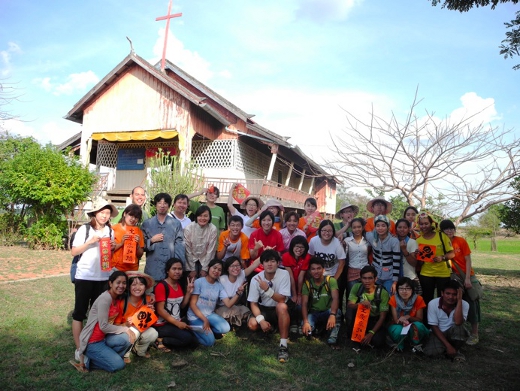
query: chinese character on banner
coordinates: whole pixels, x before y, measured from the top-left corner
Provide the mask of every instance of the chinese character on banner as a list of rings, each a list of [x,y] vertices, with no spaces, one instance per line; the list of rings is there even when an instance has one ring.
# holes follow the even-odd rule
[[[417,260],[425,262],[433,262],[433,259],[436,255],[436,246],[425,244],[419,244],[419,252],[417,256]]]
[[[126,233],[131,236],[124,241],[123,254],[123,263],[135,263],[137,258],[136,253],[137,244],[135,240],[135,236],[137,233],[136,227],[132,227],[126,226]]]
[[[355,342],[361,342],[365,335],[370,313],[370,309],[360,304],[357,309],[356,317],[354,323],[351,340]]]
[[[101,238],[99,242],[100,248],[100,257],[101,271],[107,271],[111,270],[111,239],[108,237],[104,237],[106,238]]]
[[[157,321],[157,317],[152,309],[146,306],[143,306],[132,316],[131,321],[134,326],[142,333],[151,326]]]
[[[237,184],[233,190],[232,195],[235,200],[240,204],[241,203],[250,195],[250,191],[246,189],[243,185],[239,184]]]

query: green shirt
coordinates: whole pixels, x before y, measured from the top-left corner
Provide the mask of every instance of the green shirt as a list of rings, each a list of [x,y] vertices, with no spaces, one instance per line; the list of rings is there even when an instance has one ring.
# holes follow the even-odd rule
[[[325,311],[331,308],[332,300],[332,290],[338,290],[338,285],[336,280],[332,277],[330,278],[329,283],[330,291],[327,291],[326,286],[326,277],[324,277],[323,283],[319,286],[315,285],[314,279],[306,280],[311,283],[312,297],[308,297],[311,302],[311,312],[320,312]],[[302,288],[302,296],[309,296],[309,288],[306,282]]]
[[[360,301],[364,301],[365,298],[369,300],[371,304],[370,316],[375,317],[379,316],[381,312],[387,312],[389,309],[388,300],[389,302],[389,294],[384,287],[381,291],[381,301],[378,308],[374,300],[376,291],[370,294],[364,292]],[[358,303],[358,291],[362,285],[362,283],[356,283],[352,288],[348,300],[349,302]]]

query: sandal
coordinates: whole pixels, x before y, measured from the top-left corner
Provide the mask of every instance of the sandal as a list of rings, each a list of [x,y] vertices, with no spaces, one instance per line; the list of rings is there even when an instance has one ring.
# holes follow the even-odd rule
[[[90,371],[86,368],[85,364],[75,362],[74,360],[70,360],[69,362],[78,372],[83,373],[87,373]]]
[[[462,353],[458,352],[457,352],[455,356],[452,358],[453,362],[455,362],[462,363],[466,361],[465,357]]]
[[[163,344],[162,339],[163,338],[158,338],[155,342],[154,345],[156,349],[164,353],[172,352],[170,351],[172,350],[168,348]]]
[[[131,363],[131,359],[129,356],[127,357],[122,358],[124,359],[124,363],[126,364],[130,364]]]

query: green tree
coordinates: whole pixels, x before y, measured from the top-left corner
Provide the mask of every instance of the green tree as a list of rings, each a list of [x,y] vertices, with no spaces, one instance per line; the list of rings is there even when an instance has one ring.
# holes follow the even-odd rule
[[[511,199],[510,201],[506,202],[500,212],[500,217],[506,229],[511,230],[517,234],[520,234],[520,177],[516,177],[511,183],[510,187],[512,188],[516,198]]]
[[[348,190],[344,187],[338,187],[336,198],[336,207],[338,212],[342,204],[349,203],[355,205],[359,207],[359,211],[358,216],[365,218],[367,217],[366,205],[370,199],[370,198],[364,195],[360,195],[354,192]]]
[[[497,251],[496,241],[496,237],[501,225],[501,209],[504,207],[501,205],[493,205],[483,214],[479,217],[478,222],[480,226],[483,230],[488,232],[491,237],[491,251]]]
[[[507,58],[520,55],[520,11],[517,11],[515,18],[509,22],[505,22],[504,24],[509,31],[506,31],[506,37],[500,46],[500,54]],[[499,3],[509,3],[517,4],[519,0],[430,0],[433,6],[440,4],[442,4],[442,8],[446,8],[450,10],[456,10],[462,12],[466,12],[474,8],[483,7],[491,5],[491,9],[494,10]],[[520,64],[518,64],[513,67],[514,71],[520,69]]]

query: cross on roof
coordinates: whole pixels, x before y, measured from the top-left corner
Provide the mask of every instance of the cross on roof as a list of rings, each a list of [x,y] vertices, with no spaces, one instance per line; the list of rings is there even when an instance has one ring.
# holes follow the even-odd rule
[[[167,15],[159,17],[156,18],[156,21],[166,20],[167,21],[166,26],[164,40],[164,44],[161,63],[161,71],[164,72],[165,68],[165,62],[167,43],[169,28],[170,19],[182,16],[182,13],[170,14],[172,4],[172,0],[169,1],[168,11]]]

